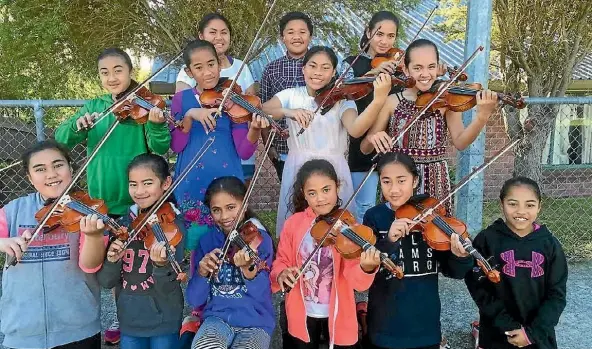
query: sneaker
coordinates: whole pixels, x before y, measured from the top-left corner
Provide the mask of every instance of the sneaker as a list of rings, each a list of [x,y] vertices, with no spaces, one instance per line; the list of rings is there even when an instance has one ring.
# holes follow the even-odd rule
[[[112,345],[118,344],[120,341],[120,333],[119,324],[118,320],[115,320],[111,325],[105,332],[104,336],[104,340],[105,344]]]
[[[471,334],[474,340],[475,349],[479,348],[479,321],[473,321],[471,324]]]

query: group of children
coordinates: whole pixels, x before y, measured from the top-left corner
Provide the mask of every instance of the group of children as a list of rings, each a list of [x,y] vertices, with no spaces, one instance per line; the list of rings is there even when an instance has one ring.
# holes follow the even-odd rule
[[[28,242],[37,224],[35,213],[61,194],[72,181],[73,166],[66,147],[86,141],[89,154],[116,119],[112,113],[101,119],[96,117],[133,86],[131,58],[121,49],[107,49],[98,57],[98,71],[107,94],[91,101],[56,130],[56,140],[39,143],[23,154],[23,166],[36,192],[8,203],[0,212],[0,252],[16,256],[20,263],[3,271],[0,316],[4,345],[10,348],[101,348],[99,286],[115,290],[118,322],[107,331],[105,341],[120,344],[122,348],[181,348],[180,332],[185,298],[200,321],[191,348],[268,348],[277,321],[271,292],[286,293],[280,316],[285,348],[318,348],[323,336],[332,348],[440,348],[441,333],[438,273],[464,280],[480,311],[480,348],[556,348],[554,328],[565,305],[567,266],[560,244],[545,226],[535,222],[542,203],[539,185],[524,177],[506,181],[500,195],[503,217],[475,237],[473,244],[483,255],[492,256],[500,267],[502,281],[497,285],[481,279],[472,271],[475,264],[455,234],[448,252],[432,250],[411,220],[394,218],[397,208],[426,194],[442,198],[449,190],[448,168],[444,158],[448,131],[455,146],[461,150],[475,139],[496,107],[497,95],[487,90],[477,95],[477,117],[465,128],[460,114],[441,108],[424,116],[392,150],[391,138],[414,113],[417,93],[431,88],[442,69],[435,44],[421,38],[406,49],[404,73],[418,81],[413,89],[391,89],[392,61],[372,69],[370,59],[395,46],[399,21],[391,12],[382,11],[374,14],[359,44],[369,50],[352,66],[352,76],[376,75],[373,94],[356,102],[340,100],[324,115],[314,113],[316,92],[330,84],[339,73],[336,54],[327,46],[308,47],[313,33],[312,21],[302,12],[289,12],[278,24],[288,54],[267,66],[261,82],[262,110],[287,125],[290,135],[287,145],[276,142],[270,156],[281,180],[276,232],[279,238],[276,251],[273,237],[250,209],[238,216],[254,166],[240,161],[253,158],[260,137],[268,138],[269,121],[254,115],[249,123],[234,123],[226,113],[216,118],[213,109],[202,107],[199,98],[203,91],[217,86],[222,78],[236,79],[245,93],[254,93],[252,76],[246,67],[237,78],[239,60],[227,55],[231,37],[231,24],[220,14],[207,14],[199,24],[199,39],[187,44],[183,54],[185,66],[179,78],[170,113],[188,129],[167,125],[161,109],[153,108],[145,125],[125,121],[116,127],[86,171],[89,195],[106,201],[110,217],[127,226],[164,196],[177,176],[186,169],[205,141],[214,136],[213,143],[166,203],[176,214],[175,223],[184,237],[173,249],[175,260],[181,261],[185,250],[191,251],[190,279],[184,296],[163,242],[147,246],[140,237],[128,243],[107,235],[105,222],[92,214],[80,220],[80,234],[70,234],[59,227]],[[319,220],[341,206],[361,182],[373,151],[381,152],[377,173],[355,200],[354,216],[373,231],[378,241],[358,258],[346,259],[331,245],[317,249],[310,230]],[[253,225],[261,237],[254,248],[259,264],[246,247],[229,256],[224,256],[225,243],[236,222]],[[367,330],[362,341],[359,337],[354,291],[368,291]],[[405,277],[399,280],[381,267],[381,252],[403,265]],[[178,156],[173,177],[163,156],[170,147]],[[376,205],[376,187],[380,188],[383,203]]]

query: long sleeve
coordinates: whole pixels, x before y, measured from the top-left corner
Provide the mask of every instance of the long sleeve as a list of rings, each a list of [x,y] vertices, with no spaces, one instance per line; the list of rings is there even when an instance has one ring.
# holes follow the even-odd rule
[[[10,234],[7,217],[6,216],[6,212],[4,208],[0,208],[0,238],[7,238],[11,235]]]
[[[510,315],[505,308],[504,301],[498,297],[495,289],[496,285],[488,281],[482,281],[478,280],[478,274],[474,273],[466,273],[465,280],[468,290],[479,309],[482,316],[485,316],[491,319],[493,326],[499,329],[501,333],[521,328],[521,324]],[[472,245],[479,251],[485,251],[484,247],[485,243],[483,233],[479,233],[475,238]]]
[[[96,111],[92,110],[91,104],[94,101],[89,101],[77,112],[73,116],[61,123],[55,132],[54,136],[56,141],[66,145],[71,148],[80,143],[86,140],[88,135],[88,130],[83,130],[77,131],[76,121],[82,116],[88,113],[90,114]]]
[[[189,140],[191,130],[187,133],[182,132],[179,128],[171,128],[171,140],[170,147],[174,152],[179,153],[184,150]],[[182,97],[183,91],[182,91],[175,94],[172,100],[171,109],[171,115],[177,120],[181,120],[184,118],[182,106]]]
[[[295,254],[295,248],[293,245],[290,220],[287,220],[281,232],[278,246],[276,254],[276,258],[273,262],[272,269],[270,275],[272,291],[273,293],[280,291],[281,289],[277,281],[277,279],[281,272],[290,267],[296,267]]]
[[[247,135],[249,131],[247,125],[237,124],[232,124],[232,135],[235,148],[240,159],[245,160],[249,159],[254,153],[257,147],[257,143],[252,143],[248,140]]]
[[[260,90],[260,96],[262,103],[264,103],[271,99],[273,97],[272,86],[270,79],[271,79],[270,74],[270,66],[268,65],[265,69],[262,75]]]
[[[206,237],[205,235],[199,242],[193,261],[196,268],[193,273],[193,277],[189,281],[186,292],[186,297],[189,304],[195,308],[203,306],[208,300],[210,293],[210,286],[208,278],[200,275],[198,271],[199,263],[205,255],[211,251],[204,251],[203,241]]]
[[[179,287],[180,283],[177,279],[177,275],[170,264],[169,262],[164,266],[160,267],[153,263],[153,276],[156,280],[155,287],[160,293],[167,294],[181,289]],[[184,245],[186,233],[185,226],[178,215],[175,223],[179,229],[183,237],[179,244],[175,248],[175,260],[179,263],[184,259]]]
[[[260,270],[254,278],[250,280],[243,278],[249,295],[255,299],[263,299],[269,295],[271,286],[270,283],[270,270]],[[259,230],[261,233],[267,235],[259,247],[257,252],[261,260],[266,262],[268,266],[272,266],[273,256],[273,243],[271,238],[267,232]]]
[[[463,279],[467,273],[471,270],[474,264],[472,257],[458,257],[450,251],[434,251],[437,255],[437,257],[440,262],[442,269],[442,274],[450,278],[457,279]]]
[[[149,150],[157,154],[162,155],[166,154],[169,149],[171,142],[171,135],[167,123],[158,124],[148,121],[145,126],[147,143]]]
[[[349,281],[351,285],[356,291],[361,292],[365,291],[369,289],[379,268],[376,268],[373,273],[368,273],[364,272],[361,267],[359,258],[350,260],[342,258],[342,262],[345,265],[342,269],[343,277]]]
[[[121,284],[122,259],[115,263],[113,263],[105,259],[105,260],[100,270],[96,273],[99,284],[103,287],[107,289],[111,289]]]
[[[560,317],[566,305],[566,286],[568,275],[568,268],[566,258],[563,250],[559,242],[554,238],[555,244],[552,258],[549,264],[551,269],[548,272],[548,277],[546,295],[545,299],[539,308],[537,314],[532,322],[525,326],[527,335],[531,342],[538,343],[541,348],[543,343],[547,343],[549,337],[554,337],[554,329],[557,325]]]

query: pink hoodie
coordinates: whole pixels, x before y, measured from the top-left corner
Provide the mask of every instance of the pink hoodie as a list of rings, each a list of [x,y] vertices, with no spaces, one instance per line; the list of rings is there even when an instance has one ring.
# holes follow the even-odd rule
[[[358,329],[354,291],[364,291],[368,289],[374,280],[375,272],[371,274],[366,273],[361,269],[359,258],[350,260],[345,259],[332,247],[334,279],[330,297],[329,318],[329,331],[331,348],[335,345],[349,346],[355,344],[358,340]],[[277,279],[280,273],[288,267],[301,266],[304,261],[300,259],[299,251],[304,237],[315,220],[316,216],[310,207],[303,212],[294,213],[285,223],[281,234],[276,256],[270,275],[273,292],[279,292],[280,288]],[[285,302],[288,321],[288,330],[291,335],[305,342],[310,342],[306,321],[307,317],[300,280],[288,294],[287,292]]]

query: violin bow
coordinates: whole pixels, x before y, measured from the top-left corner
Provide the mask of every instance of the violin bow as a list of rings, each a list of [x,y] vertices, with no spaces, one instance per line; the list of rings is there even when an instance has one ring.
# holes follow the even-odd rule
[[[351,64],[348,65],[340,75],[333,85],[329,92],[323,101],[317,107],[313,113],[315,116],[327,101],[333,92],[341,83],[345,77],[346,73],[348,72],[361,56],[366,51],[370,44],[371,39],[377,34],[381,27],[380,25],[372,34],[368,41],[360,51],[354,59]],[[305,130],[304,128],[301,128],[296,136],[300,136]]]
[[[248,207],[248,203],[253,192],[255,184],[260,174],[265,161],[264,161],[273,143],[273,141],[277,133],[277,129],[271,128],[270,135],[265,145],[264,152],[262,156],[262,160],[256,169],[242,202],[237,215],[233,223],[232,231],[227,235],[222,249],[222,253],[219,258],[223,263],[229,249],[231,245],[231,241],[230,237],[233,233],[237,232],[241,219],[245,213]],[[210,274],[209,280],[211,283],[216,272]],[[250,254],[254,252],[251,248]]]
[[[150,219],[162,206],[168,198],[181,183],[198,162],[202,158],[213,143],[216,136],[212,136],[207,139],[188,165],[176,179],[172,184],[153,205],[140,222],[130,233],[121,250],[125,250],[129,245],[146,225]]]
[[[224,95],[222,100],[215,114],[216,116],[220,117],[224,106],[226,102],[230,96],[230,93],[233,89],[236,84],[236,82],[242,71],[246,65],[257,40],[261,33],[263,28],[267,22],[270,15],[277,1],[278,0],[274,0],[271,5],[266,14],[263,21],[258,29],[257,33],[250,46],[237,73],[236,74],[236,78],[232,79],[231,85],[228,88],[228,92]]]

